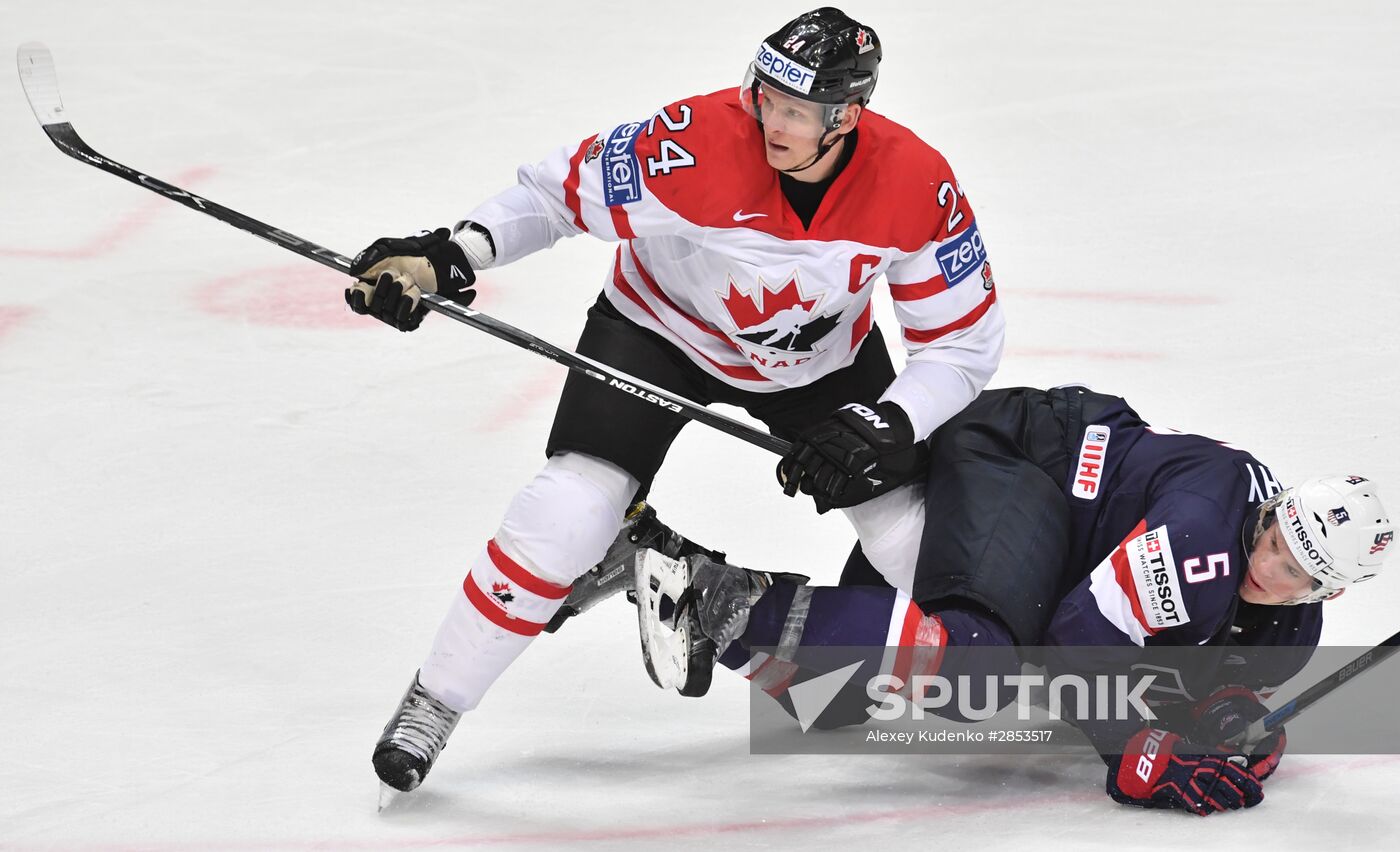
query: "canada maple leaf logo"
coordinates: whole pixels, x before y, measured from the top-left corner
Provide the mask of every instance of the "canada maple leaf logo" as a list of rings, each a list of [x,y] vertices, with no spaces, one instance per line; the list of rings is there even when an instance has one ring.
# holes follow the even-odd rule
[[[502,583],[492,582],[492,595],[502,603],[509,603],[513,601],[514,597],[511,591],[509,583]]]
[[[740,290],[731,276],[728,280],[726,293],[718,294],[738,330],[733,336],[753,345],[784,352],[815,352],[817,342],[839,324],[840,310],[828,316],[814,316],[814,309],[822,299],[820,295],[804,300],[795,271],[785,283],[775,289],[758,276],[753,295]]]
[[[816,304],[819,299],[802,300],[795,273],[777,290],[770,288],[760,276],[753,296],[738,289],[732,277],[728,279],[727,293],[722,294],[722,302],[739,330],[746,329],[763,323],[782,311],[797,307],[809,312]]]

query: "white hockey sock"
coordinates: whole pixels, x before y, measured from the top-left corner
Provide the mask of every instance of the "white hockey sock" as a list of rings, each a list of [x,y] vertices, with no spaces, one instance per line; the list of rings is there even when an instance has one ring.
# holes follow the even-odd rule
[[[421,667],[420,680],[429,693],[457,711],[474,709],[488,688],[546,625],[570,592],[570,583],[602,559],[620,529],[624,512],[640,484],[621,469],[605,461],[575,452],[552,456],[544,468],[512,501],[496,535],[476,558],[439,629],[429,656]]]
[[[545,581],[505,554],[493,538],[475,561],[440,627],[429,656],[421,668],[420,681],[429,692],[458,712],[473,709],[493,682],[531,642],[558,609],[571,589]]]

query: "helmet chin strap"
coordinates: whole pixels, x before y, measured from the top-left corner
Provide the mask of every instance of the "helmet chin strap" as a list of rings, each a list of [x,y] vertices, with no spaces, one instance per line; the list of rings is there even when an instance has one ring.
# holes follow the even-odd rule
[[[793,168],[779,170],[786,174],[792,174],[803,171],[815,165],[841,141],[841,135],[837,131],[833,129],[826,135],[836,135],[828,142],[824,141],[820,142],[817,151],[810,161],[804,165]]]

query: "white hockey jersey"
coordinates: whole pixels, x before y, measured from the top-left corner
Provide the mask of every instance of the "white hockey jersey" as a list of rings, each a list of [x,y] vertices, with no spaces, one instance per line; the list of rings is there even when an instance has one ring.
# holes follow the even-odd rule
[[[871,297],[878,277],[887,280],[910,362],[884,395],[906,409],[920,438],[965,406],[987,383],[1000,361],[1004,324],[986,251],[972,211],[945,159],[910,131],[875,113],[863,112],[854,155],[826,193],[809,227],[804,226],[781,192],[778,174],[766,161],[762,131],[740,105],[736,88],[672,103],[645,121],[623,124],[519,170],[519,185],[485,202],[466,217],[492,232],[498,264],[507,263],[580,232],[621,243],[604,284],[608,299],[623,315],[669,340],[706,372],[735,387],[764,393],[799,387],[850,364],[872,325]]]

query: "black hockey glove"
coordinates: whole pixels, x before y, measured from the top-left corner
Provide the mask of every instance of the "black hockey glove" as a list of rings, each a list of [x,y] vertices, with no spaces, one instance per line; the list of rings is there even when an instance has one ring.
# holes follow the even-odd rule
[[[885,401],[871,407],[856,402],[845,405],[830,418],[804,433],[778,464],[777,475],[786,495],[793,496],[799,491],[814,498],[819,513],[857,505],[889,491],[922,474],[927,461],[927,444],[914,441],[913,428],[907,415],[896,403]]]
[[[1269,713],[1252,689],[1242,686],[1227,686],[1219,689],[1192,707],[1193,728],[1189,736],[1197,742],[1214,744],[1217,749],[1223,751],[1235,750],[1229,742],[1244,732],[1251,724]],[[1252,748],[1247,756],[1247,768],[1260,781],[1266,780],[1277,769],[1287,745],[1286,731],[1280,728]]]
[[[435,293],[467,307],[474,298],[474,271],[461,247],[452,240],[448,228],[439,229],[404,238],[380,238],[358,254],[352,263],[349,273],[361,279],[345,291],[346,303],[357,313],[371,315],[402,331],[413,331],[420,325],[429,308],[421,303],[422,293]]]
[[[1222,811],[1253,807],[1264,799],[1261,780],[1241,764],[1240,755],[1209,755],[1210,748],[1191,745],[1177,735],[1164,730],[1147,728],[1138,732],[1126,744],[1124,754],[1110,758],[1105,790],[1116,802],[1147,808],[1177,808],[1203,816]]]

